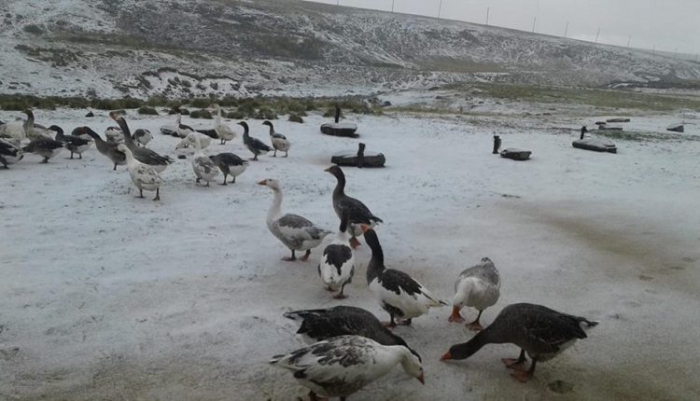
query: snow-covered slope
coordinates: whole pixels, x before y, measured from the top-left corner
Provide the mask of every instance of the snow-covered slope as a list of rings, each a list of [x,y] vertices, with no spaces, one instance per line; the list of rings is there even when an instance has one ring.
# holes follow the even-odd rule
[[[434,86],[442,83],[467,80],[495,80],[511,82],[575,85],[605,85],[630,82],[641,84],[651,82],[658,86],[695,84],[700,78],[700,64],[631,50],[465,23],[330,6],[293,0],[269,0],[217,2],[196,0],[135,1],[131,0],[88,1],[84,0],[10,0],[0,28],[1,69],[0,93],[17,93],[69,95],[82,94],[101,97],[162,95],[173,97],[234,94],[340,94]]]

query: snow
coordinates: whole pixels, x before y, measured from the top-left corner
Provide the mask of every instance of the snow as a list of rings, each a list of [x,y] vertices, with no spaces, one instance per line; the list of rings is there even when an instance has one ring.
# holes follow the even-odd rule
[[[601,322],[589,335],[555,360],[538,366],[534,380],[525,386],[510,378],[499,358],[518,356],[514,345],[488,346],[465,362],[444,363],[437,360],[453,344],[466,341],[473,335],[462,325],[448,323],[449,307],[438,309],[395,331],[423,356],[427,384],[423,386],[397,369],[351,398],[361,400],[552,399],[555,395],[546,385],[558,379],[574,385],[574,390],[559,399],[698,399],[700,384],[690,373],[700,357],[697,345],[700,215],[697,211],[700,142],[692,140],[617,141],[618,155],[572,149],[580,126],[596,119],[577,115],[525,118],[513,114],[496,117],[408,115],[386,110],[382,117],[350,115],[345,121],[357,123],[369,148],[387,155],[386,169],[345,169],[349,194],[362,200],[386,222],[377,231],[389,266],[409,272],[438,298],[451,299],[455,277],[487,255],[501,272],[501,300],[483,313],[482,324],[489,324],[503,306],[517,302],[534,302]],[[289,253],[266,229],[265,218],[273,197],[270,190],[255,183],[266,178],[280,179],[284,192],[283,210],[302,215],[334,232],[338,223],[330,201],[335,179],[324,171],[333,153],[356,149],[358,140],[320,135],[318,127],[329,120],[311,114],[303,125],[279,120],[275,126],[293,143],[288,158],[261,157],[232,185],[195,186],[190,160],[179,160],[162,174],[161,203],[139,198],[123,166],[112,172],[110,162],[93,148],[80,160],[68,160],[65,152],[44,166],[34,154],[1,173],[0,199],[0,399],[40,399],[295,400],[307,393],[290,375],[265,363],[270,357],[303,346],[295,337],[296,324],[281,315],[291,309],[354,305],[368,309],[384,320],[388,318],[371,297],[364,278],[369,252],[365,244],[356,252],[357,273],[342,302],[333,299],[324,289],[316,270],[323,245],[313,251],[310,263],[279,261]],[[82,110],[36,111],[38,123],[57,123],[68,131],[86,123],[99,133],[114,123],[103,112],[87,120]],[[493,132],[498,132],[506,146],[533,150],[531,161],[515,162],[491,154]],[[138,117],[132,110],[128,117],[132,130],[142,127],[158,134],[160,125],[172,125],[173,117]],[[157,134],[149,148],[172,155],[179,139]],[[239,139],[226,145],[211,144],[209,152],[229,151],[250,158]],[[250,121],[252,135],[267,141],[267,130],[257,121]],[[644,125],[664,127],[671,115],[649,116]],[[13,120],[16,114],[0,111],[0,121]],[[462,315],[471,320],[476,311],[464,309]]]

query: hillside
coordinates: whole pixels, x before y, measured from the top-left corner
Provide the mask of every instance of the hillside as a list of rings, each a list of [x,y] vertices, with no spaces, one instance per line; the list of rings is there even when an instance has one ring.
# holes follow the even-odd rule
[[[465,23],[300,2],[295,0],[215,1],[177,0],[140,1],[128,0],[10,0],[0,28],[0,67],[4,71],[0,81],[0,93],[104,97],[137,96],[193,97],[212,94],[242,96],[253,94],[334,95],[429,87],[462,81],[490,81],[577,86],[616,86],[621,85],[697,87],[700,80],[700,64],[636,51]]]

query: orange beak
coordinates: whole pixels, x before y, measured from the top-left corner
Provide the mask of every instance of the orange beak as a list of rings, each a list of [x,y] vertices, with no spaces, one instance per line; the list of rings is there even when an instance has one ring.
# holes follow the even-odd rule
[[[361,224],[360,226],[363,233],[371,229],[371,227],[370,226],[365,224]]]
[[[261,185],[265,186],[267,183],[267,179],[260,181],[256,184]]]
[[[421,382],[421,384],[425,385],[424,376],[423,372],[417,379],[417,380]]]
[[[439,359],[442,361],[446,360],[450,360],[452,359],[452,355],[451,355],[450,351],[448,351]]]

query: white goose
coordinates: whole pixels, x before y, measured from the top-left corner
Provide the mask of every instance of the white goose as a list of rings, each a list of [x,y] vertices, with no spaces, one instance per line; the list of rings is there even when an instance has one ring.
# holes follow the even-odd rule
[[[175,148],[176,150],[189,148],[190,146],[195,147],[195,138],[199,139],[199,143],[202,150],[203,149],[208,148],[211,143],[212,138],[204,134],[195,131],[191,131],[177,144]]]
[[[211,106],[215,109],[216,113],[214,128],[215,132],[221,140],[221,145],[224,145],[227,141],[231,141],[237,137],[237,133],[228,126],[222,123],[221,107],[217,103]]]
[[[484,329],[479,322],[480,316],[485,309],[496,304],[500,295],[500,275],[494,264],[490,259],[485,257],[481,259],[480,263],[464,270],[460,275],[455,283],[455,294],[452,302],[453,306],[452,313],[448,320],[451,322],[463,322],[464,320],[459,313],[462,307],[467,306],[476,308],[479,312],[477,318],[472,322],[467,325],[472,331],[479,331]]]
[[[317,247],[330,232],[316,226],[309,220],[301,216],[293,214],[281,214],[281,204],[283,196],[280,184],[277,180],[271,179],[259,181],[258,185],[266,186],[273,190],[274,194],[274,200],[268,212],[267,219],[267,224],[269,231],[291,250],[292,254],[290,258],[285,258],[282,260],[291,261],[296,261],[295,251],[306,251],[305,255],[299,259],[303,261],[307,261],[311,253],[311,249]]]
[[[210,182],[219,174],[219,170],[216,164],[210,158],[206,156],[202,150],[199,137],[194,133],[190,133],[187,138],[193,137],[195,152],[192,161],[192,165],[196,178],[197,185],[202,180],[206,182],[206,186],[210,186]]]
[[[317,400],[317,395],[325,397],[338,397],[342,400],[390,372],[399,363],[407,374],[424,383],[424,374],[420,357],[403,345],[384,346],[366,337],[351,335],[337,337],[316,343],[285,355],[274,356],[268,363],[293,372],[296,380],[303,386],[311,390],[310,399]]]
[[[319,274],[327,290],[331,292],[340,291],[335,297],[337,299],[343,299],[347,297],[344,293],[344,287],[351,282],[354,274],[354,257],[352,248],[349,245],[350,236],[346,233],[349,219],[346,213],[342,219],[336,239],[330,244],[326,246],[318,266]]]
[[[181,114],[178,112],[176,115],[176,122],[175,126],[179,137],[184,138],[188,136],[188,134],[195,131],[191,126],[185,125],[181,123]]]
[[[163,181],[159,174],[154,167],[140,162],[134,158],[132,151],[124,144],[117,145],[117,150],[124,153],[126,157],[127,168],[130,174],[132,181],[139,190],[140,192],[140,198],[143,198],[143,191],[156,191],[156,195],[153,200],[156,201],[160,200],[159,189]]]
[[[33,129],[34,125],[34,116],[32,110],[26,110],[22,112],[27,115],[27,119],[25,121],[19,120],[12,122],[10,122],[0,125],[0,137],[4,137],[10,141],[16,146],[20,145],[21,141],[28,138],[27,132]]]
[[[114,144],[119,143],[123,143],[125,139],[122,129],[120,127],[110,126],[105,131],[105,137],[107,142]]]
[[[275,132],[273,124],[269,121],[264,121],[263,124],[269,127],[269,134],[272,145],[274,149],[273,157],[276,157],[277,150],[285,152],[284,158],[288,156],[288,151],[292,145],[287,138],[283,135],[279,133]]]

